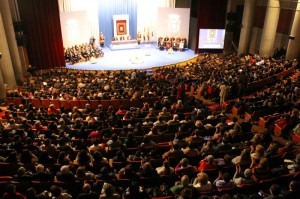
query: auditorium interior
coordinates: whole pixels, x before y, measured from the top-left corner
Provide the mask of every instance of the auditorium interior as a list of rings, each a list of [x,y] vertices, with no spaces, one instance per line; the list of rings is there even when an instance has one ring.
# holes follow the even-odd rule
[[[133,199],[293,199],[300,197],[300,67],[300,0],[84,0],[0,0],[0,199],[82,199],[86,198]]]

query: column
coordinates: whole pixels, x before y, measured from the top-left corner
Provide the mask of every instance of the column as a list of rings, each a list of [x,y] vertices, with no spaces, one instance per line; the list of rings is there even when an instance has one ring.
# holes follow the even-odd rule
[[[300,8],[300,0],[298,0],[298,2],[294,17],[290,35],[294,37],[294,39],[290,39],[288,43],[286,57],[286,59],[290,60],[291,59],[297,59],[299,63],[300,59],[300,38],[300,12],[299,14]]]
[[[261,41],[260,46],[259,53],[261,57],[268,57],[272,55],[273,55],[273,49],[276,33],[278,22],[280,11],[280,1],[276,0],[269,0],[268,2],[266,14],[264,24]]]
[[[223,54],[232,54],[230,53],[235,52],[235,48],[234,50],[232,44],[233,40],[233,30],[228,27],[229,25],[230,27],[231,20],[227,19],[229,18],[227,16],[226,23],[226,32],[224,40],[224,45]],[[227,3],[227,14],[233,12],[235,8],[232,8],[232,0],[228,0]]]
[[[0,52],[2,53],[2,57],[0,60],[0,67],[2,74],[3,79],[5,84],[7,84],[7,88],[12,89],[16,89],[17,87],[16,81],[15,77],[9,49],[7,41],[3,23],[2,18],[1,11],[0,14]]]
[[[256,0],[246,0],[244,6],[243,16],[242,23],[241,31],[238,49],[238,54],[248,54],[249,52],[251,38],[252,32],[253,24],[255,13]]]
[[[15,35],[13,24],[12,17],[8,0],[1,0],[0,3],[0,11],[2,15],[4,28],[5,29],[6,37],[9,48],[12,64],[15,76],[17,82],[23,82],[23,72],[21,62],[17,45]]]
[[[4,83],[5,85],[3,78],[1,70],[0,71],[0,101],[6,97],[6,91],[5,86]],[[1,57],[0,59],[0,64],[1,62]]]

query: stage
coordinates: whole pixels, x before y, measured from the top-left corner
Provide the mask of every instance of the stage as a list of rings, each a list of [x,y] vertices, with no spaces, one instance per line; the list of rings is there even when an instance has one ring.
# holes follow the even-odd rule
[[[161,51],[155,44],[139,44],[140,48],[136,49],[112,50],[108,47],[104,47],[102,50],[104,53],[104,57],[96,59],[86,62],[82,62],[74,64],[66,63],[66,67],[70,69],[87,70],[119,70],[142,69],[149,69],[157,67],[175,64],[181,62],[187,61],[194,58],[198,56],[193,50],[187,49],[183,52],[177,51],[173,51],[173,53],[170,53],[166,50]]]

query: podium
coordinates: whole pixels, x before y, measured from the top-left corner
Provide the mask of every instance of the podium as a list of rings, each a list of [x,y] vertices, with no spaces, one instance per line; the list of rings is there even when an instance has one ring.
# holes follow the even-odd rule
[[[110,46],[109,46],[111,50],[116,50],[131,49],[135,49],[140,48],[138,44],[137,40],[124,40],[122,41],[111,41]]]

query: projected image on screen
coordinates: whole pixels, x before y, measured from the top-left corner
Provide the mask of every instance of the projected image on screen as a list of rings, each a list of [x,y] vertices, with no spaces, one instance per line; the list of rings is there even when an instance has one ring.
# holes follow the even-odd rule
[[[198,48],[201,49],[223,49],[224,45],[225,29],[200,29],[199,34],[199,41]]]

